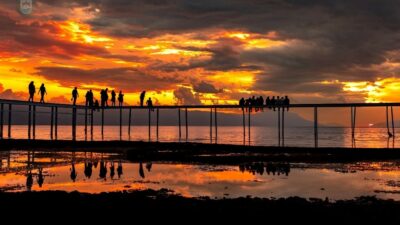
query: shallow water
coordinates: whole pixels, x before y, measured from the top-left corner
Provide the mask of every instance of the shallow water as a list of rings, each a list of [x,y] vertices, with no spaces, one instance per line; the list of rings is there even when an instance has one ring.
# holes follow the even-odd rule
[[[355,131],[355,142],[352,144],[351,132],[351,128],[333,128],[321,127],[319,130],[319,147],[347,147],[370,148],[391,148],[396,147],[399,136],[395,139],[388,139],[386,128],[357,128]],[[255,126],[251,128],[250,139],[248,135],[248,130],[246,130],[246,137],[243,139],[243,128],[240,126],[219,126],[218,133],[217,143],[226,144],[240,144],[264,146],[278,146],[278,133],[276,127],[259,127]],[[118,140],[149,141],[148,126],[133,126],[131,132],[131,137],[128,136],[128,127],[123,125],[122,132],[122,136],[119,135],[119,126],[105,126],[104,131],[104,136],[101,135],[101,126],[94,126],[93,140]],[[314,132],[313,128],[302,127],[304,128],[285,128],[285,146],[302,147],[314,147]],[[210,141],[210,128],[207,126],[189,126],[188,141],[193,142],[208,143],[215,142],[215,133],[213,133],[213,139]],[[182,125],[182,132],[181,141],[179,138],[179,130],[177,126],[160,126],[158,141],[167,142],[171,142],[186,141],[185,127]],[[27,126],[22,126],[14,125],[12,128],[12,138],[19,139],[27,139]],[[37,126],[36,131],[36,139],[50,140],[50,126]],[[72,132],[70,126],[59,126],[58,131],[58,139],[63,140],[72,140]],[[84,126],[77,126],[77,140],[85,140]],[[157,141],[155,125],[151,130],[150,140]],[[86,139],[91,140],[90,135]],[[400,132],[397,128],[396,133]]]
[[[156,189],[166,188],[184,196],[233,197],[247,196],[260,197],[283,197],[296,196],[308,198],[350,199],[359,196],[374,195],[380,198],[400,200],[400,161],[365,163],[337,164],[307,164],[297,163],[293,164],[266,162],[237,165],[201,165],[179,164],[164,162],[152,162],[134,163],[124,160],[122,156],[116,154],[76,152],[76,153],[12,151],[13,152],[1,152],[0,189],[4,191],[38,191],[53,190],[76,191],[92,193],[127,190]],[[111,173],[112,162],[114,166],[114,174]],[[88,165],[92,164],[91,171]]]

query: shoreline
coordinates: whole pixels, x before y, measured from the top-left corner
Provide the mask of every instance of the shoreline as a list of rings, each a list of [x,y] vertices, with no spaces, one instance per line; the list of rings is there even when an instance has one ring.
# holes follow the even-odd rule
[[[63,151],[82,152],[86,151],[110,153],[119,153],[125,155],[127,160],[136,161],[163,161],[186,162],[198,162],[227,164],[247,162],[264,161],[301,162],[343,162],[366,161],[393,160],[400,160],[400,148],[323,148],[291,147],[244,146],[242,145],[214,144],[177,142],[154,142],[132,141],[98,141],[38,140],[0,139],[0,151],[18,150],[57,151]]]

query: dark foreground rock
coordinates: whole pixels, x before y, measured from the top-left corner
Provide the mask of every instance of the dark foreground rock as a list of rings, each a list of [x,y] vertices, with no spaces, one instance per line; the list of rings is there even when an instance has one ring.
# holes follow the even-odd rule
[[[263,224],[273,221],[279,221],[279,223],[293,222],[297,224],[311,223],[322,224],[368,224],[372,223],[381,224],[400,224],[400,202],[389,200],[380,200],[373,197],[362,197],[352,200],[331,202],[324,200],[314,199],[308,200],[296,197],[281,199],[242,198],[230,199],[187,198],[171,194],[164,190],[157,191],[147,190],[145,191],[104,193],[98,194],[89,194],[74,192],[70,193],[62,192],[33,192],[11,193],[0,193],[0,209],[3,219],[10,213],[18,212],[22,215],[35,214],[43,216],[48,215],[62,215],[66,218],[70,216],[91,218],[91,217],[108,219],[113,218],[132,220],[136,218],[154,219],[171,220],[185,220],[189,218],[188,223],[208,220],[213,221],[217,219],[228,221],[234,220],[257,221]]]

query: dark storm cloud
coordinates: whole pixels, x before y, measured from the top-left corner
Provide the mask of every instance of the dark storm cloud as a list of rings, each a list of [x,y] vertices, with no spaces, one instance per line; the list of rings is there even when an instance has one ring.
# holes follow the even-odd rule
[[[42,76],[49,80],[55,81],[65,86],[78,86],[88,84],[97,84],[104,85],[130,92],[134,91],[149,90],[155,91],[175,88],[176,83],[182,82],[178,78],[172,77],[162,77],[151,74],[151,72],[143,71],[132,68],[117,68],[105,69],[87,70],[75,68],[57,67],[37,67],[37,74]]]
[[[193,85],[193,87],[194,91],[198,93],[220,93],[224,90],[220,89],[216,89],[215,86],[209,83],[203,81],[201,82]]]

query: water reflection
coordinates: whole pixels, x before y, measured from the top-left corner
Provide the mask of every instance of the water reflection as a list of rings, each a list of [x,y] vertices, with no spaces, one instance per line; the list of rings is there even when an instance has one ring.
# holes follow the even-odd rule
[[[185,196],[238,197],[242,196],[275,197],[284,197],[293,196],[338,199],[346,199],[364,195],[375,195],[382,198],[392,198],[400,200],[400,161],[380,162],[364,162],[345,164],[317,164],[270,162],[256,162],[237,165],[224,165],[178,164],[162,162],[127,162],[121,155],[105,153],[75,152],[50,152],[14,151],[14,152],[0,152],[0,189],[6,191],[33,191],[56,190],[72,191],[77,190],[83,192],[96,193],[113,191],[166,188]]]

